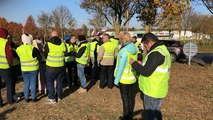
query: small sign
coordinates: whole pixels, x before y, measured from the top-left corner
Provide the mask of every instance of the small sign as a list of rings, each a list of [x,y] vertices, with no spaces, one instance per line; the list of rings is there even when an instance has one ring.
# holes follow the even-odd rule
[[[191,61],[192,57],[196,55],[198,51],[198,48],[196,44],[190,42],[186,44],[185,44],[183,48],[183,51],[185,55],[189,57],[189,62],[188,60],[189,65],[191,65]]]
[[[190,42],[190,43],[185,44],[183,48],[183,51],[186,56],[191,56],[191,57],[196,55],[198,51],[198,48],[196,44]]]

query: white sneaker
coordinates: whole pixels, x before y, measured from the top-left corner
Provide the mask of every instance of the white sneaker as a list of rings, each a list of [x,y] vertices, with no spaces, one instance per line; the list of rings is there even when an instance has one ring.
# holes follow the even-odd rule
[[[62,100],[63,99],[58,98],[57,100],[58,102]]]
[[[54,99],[48,99],[47,102],[49,104],[55,104],[56,102],[56,100]]]

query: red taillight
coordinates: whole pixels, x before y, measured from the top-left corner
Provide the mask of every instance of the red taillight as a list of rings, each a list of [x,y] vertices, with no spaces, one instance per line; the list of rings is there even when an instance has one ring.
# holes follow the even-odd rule
[[[173,46],[176,48],[182,50],[183,48],[179,46]]]

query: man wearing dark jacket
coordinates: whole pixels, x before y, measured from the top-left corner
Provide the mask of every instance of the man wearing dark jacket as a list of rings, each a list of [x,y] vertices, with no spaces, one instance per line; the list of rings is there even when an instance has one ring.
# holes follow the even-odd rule
[[[56,97],[58,102],[59,101],[62,99],[62,86],[64,78],[64,55],[66,51],[66,48],[64,43],[58,36],[57,32],[55,31],[53,31],[51,35],[53,36],[48,40],[46,46],[45,45],[45,50],[44,54],[46,58],[47,56],[46,65],[46,77],[47,81],[48,99],[48,103],[52,104],[56,103]],[[54,84],[55,78],[56,80],[56,94],[55,96],[55,91]]]

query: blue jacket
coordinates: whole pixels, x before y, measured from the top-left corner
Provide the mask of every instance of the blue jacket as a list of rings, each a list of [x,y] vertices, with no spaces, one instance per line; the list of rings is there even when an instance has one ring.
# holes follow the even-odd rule
[[[122,74],[125,68],[129,63],[128,62],[128,56],[125,51],[127,51],[132,54],[137,54],[137,49],[134,43],[128,43],[122,47],[119,52],[117,57],[118,61],[116,65],[117,68],[116,71],[114,83],[115,85],[119,85],[118,84],[122,76]]]

